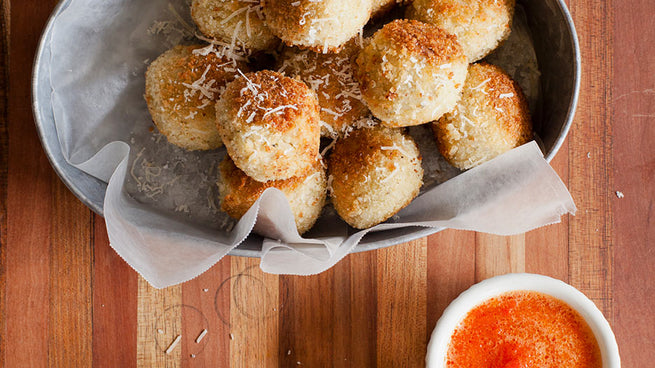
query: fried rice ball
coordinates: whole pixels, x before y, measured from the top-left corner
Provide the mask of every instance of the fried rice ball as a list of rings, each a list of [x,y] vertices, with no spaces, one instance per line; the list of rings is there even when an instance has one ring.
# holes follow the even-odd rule
[[[399,129],[383,127],[378,127],[355,130],[348,137],[338,140],[329,158],[328,167],[332,202],[338,214],[351,226],[360,229],[371,227],[385,221],[410,203],[418,194],[422,184],[423,172],[419,150],[411,137],[405,134]]]
[[[528,105],[520,86],[498,67],[487,63],[478,63],[470,66],[463,92],[462,98],[453,111],[445,115],[432,125],[441,153],[448,162],[459,169],[468,169],[487,161],[503,153],[530,141],[533,137],[532,127]]]
[[[165,52],[150,64],[146,72],[145,97],[149,111],[157,128],[171,143],[188,150],[208,150],[220,147],[222,142],[215,124],[214,104],[227,83],[234,79],[237,69],[248,70],[245,64],[219,57],[214,54],[204,55],[193,51],[204,46],[198,45],[178,46]]]
[[[376,32],[369,44],[359,53],[355,75],[359,82],[364,100],[371,111],[385,126],[396,127],[417,125],[433,121],[452,109],[459,99],[467,70],[467,60],[455,37],[435,26],[412,20],[395,20]]]
[[[515,0],[416,0],[407,8],[406,16],[411,19],[415,19],[438,26],[448,32],[456,35],[470,63],[474,62],[484,57],[496,48],[508,37],[514,12]]]
[[[288,200],[290,207],[295,219],[298,231],[301,235],[313,226],[321,212],[326,200],[327,185],[326,174],[319,161],[315,164],[307,175],[299,177],[294,177],[284,180],[269,181],[265,183],[255,181],[236,166],[227,155],[219,165],[220,175],[218,186],[222,210],[235,219],[240,219],[267,188],[273,187],[282,191]]]
[[[276,47],[279,42],[265,23],[262,7],[259,0],[193,0],[191,7],[191,16],[201,32],[206,36],[230,44],[234,43],[250,51],[268,50]]]
[[[264,11],[269,28],[288,45],[309,48],[322,53],[338,51],[343,45],[359,33],[370,18],[372,4],[371,0],[299,0],[295,1],[285,0],[265,0],[264,5]]]
[[[277,71],[293,77],[297,76],[316,92],[320,104],[321,135],[335,138],[346,134],[355,127],[366,124],[370,121],[370,111],[363,101],[359,85],[353,75],[353,69],[354,59],[360,49],[359,43],[352,39],[339,53],[331,54],[324,54],[316,53],[310,50],[302,50],[295,47],[285,48],[277,62]]]
[[[319,157],[320,136],[318,100],[314,92],[302,82],[272,71],[265,70],[243,75],[226,86],[225,91],[216,105],[216,119],[219,132],[229,154],[237,166],[249,176],[258,181],[281,180],[304,175],[311,169]]]

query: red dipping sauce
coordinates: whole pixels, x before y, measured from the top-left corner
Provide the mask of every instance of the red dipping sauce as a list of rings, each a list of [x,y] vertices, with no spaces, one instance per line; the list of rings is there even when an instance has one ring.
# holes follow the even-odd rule
[[[503,294],[488,300],[471,310],[453,333],[447,353],[447,367],[502,368],[557,367],[602,367],[601,353],[597,342],[589,326],[580,315],[563,301],[541,293],[530,291],[516,291]]]

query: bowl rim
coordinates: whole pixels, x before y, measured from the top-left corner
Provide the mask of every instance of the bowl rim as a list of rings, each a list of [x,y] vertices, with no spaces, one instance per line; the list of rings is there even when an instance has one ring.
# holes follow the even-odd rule
[[[564,0],[556,0],[557,3],[571,34],[570,40],[574,49],[573,67],[574,65],[573,82],[573,92],[567,113],[565,121],[552,148],[545,157],[548,163],[553,159],[568,136],[569,131],[574,119],[579,97],[579,93],[581,82],[581,55],[579,42],[576,29],[570,12]]]
[[[511,273],[493,277],[475,284],[463,292],[449,304],[438,321],[433,331],[427,348],[426,361],[426,367],[443,367],[450,339],[454,330],[468,313],[472,309],[485,301],[502,294],[513,291],[534,291],[549,295],[563,301],[580,314],[588,324],[597,340],[601,353],[603,368],[620,368],[620,357],[617,343],[613,332],[608,322],[593,301],[576,288],[560,280],[548,276],[529,273]]]

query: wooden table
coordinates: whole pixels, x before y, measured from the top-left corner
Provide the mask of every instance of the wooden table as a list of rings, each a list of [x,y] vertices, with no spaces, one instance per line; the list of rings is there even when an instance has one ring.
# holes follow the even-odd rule
[[[103,219],[90,211],[67,190],[50,167],[37,138],[30,105],[30,78],[33,56],[41,29],[56,1],[2,0],[2,19],[0,95],[0,331],[0,367],[67,366],[205,366],[210,367],[307,366],[311,367],[422,366],[429,335],[444,308],[456,295],[477,281],[499,274],[524,271],[548,275],[567,281],[593,299],[614,327],[625,367],[647,367],[655,360],[655,314],[650,310],[655,292],[655,222],[654,194],[655,184],[655,27],[652,22],[655,6],[653,0],[637,0],[606,2],[570,0],[570,6],[579,34],[583,64],[581,94],[576,119],[566,142],[552,164],[572,192],[579,210],[575,217],[566,217],[562,223],[510,238],[448,230],[424,239],[377,251],[352,255],[327,272],[313,277],[274,276],[260,272],[257,259],[226,257],[202,276],[185,284],[163,290],[154,290],[119,258],[109,246]],[[178,333],[182,341],[169,355],[163,352]],[[199,343],[194,342],[203,329],[209,332]]]

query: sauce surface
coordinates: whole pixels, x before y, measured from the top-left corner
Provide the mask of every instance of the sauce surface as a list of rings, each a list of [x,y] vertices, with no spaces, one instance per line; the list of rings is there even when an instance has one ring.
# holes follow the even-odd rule
[[[453,333],[447,355],[447,367],[504,368],[543,367],[602,367],[601,353],[596,340],[590,328],[581,316],[563,301],[541,293],[529,291],[517,291],[500,295],[485,302],[472,309]]]

